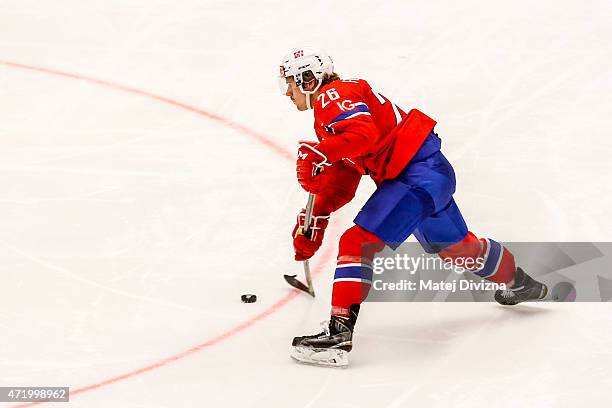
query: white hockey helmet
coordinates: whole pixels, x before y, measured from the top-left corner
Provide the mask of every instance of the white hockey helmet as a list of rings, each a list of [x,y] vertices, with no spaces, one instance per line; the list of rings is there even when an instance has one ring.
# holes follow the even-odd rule
[[[334,70],[332,58],[325,51],[307,47],[302,48],[296,48],[290,51],[283,59],[280,68],[280,73],[279,82],[282,92],[285,93],[287,89],[286,78],[292,76],[302,93],[307,95],[306,102],[309,109],[311,108],[309,95],[315,93],[321,86],[324,74],[331,75]],[[318,81],[315,87],[312,91],[304,90],[303,85],[314,80]]]

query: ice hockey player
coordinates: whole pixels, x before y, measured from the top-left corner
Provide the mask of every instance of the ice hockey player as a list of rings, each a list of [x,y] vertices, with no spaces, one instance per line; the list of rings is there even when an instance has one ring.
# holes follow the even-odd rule
[[[440,139],[434,131],[435,121],[415,108],[406,112],[372,88],[363,79],[342,79],[335,73],[331,57],[319,49],[299,48],[291,51],[282,61],[279,80],[285,95],[290,98],[299,111],[314,109],[314,127],[318,142],[302,142],[298,147],[297,178],[302,188],[315,195],[310,236],[302,234],[305,210],[300,211],[293,232],[295,260],[306,260],[313,256],[321,245],[330,214],[352,200],[362,175],[369,175],[378,187],[356,216],[353,225],[344,232],[340,239],[331,300],[331,318],[323,333],[293,338],[292,357],[301,362],[321,365],[342,366],[348,364],[348,353],[352,348],[352,336],[361,303],[367,295],[372,279],[372,258],[386,245],[395,248],[413,234],[425,250],[451,260],[468,257],[484,259],[482,268],[471,272],[489,281],[508,284],[509,290],[495,292],[496,301],[505,305],[514,305],[523,301],[544,299],[548,288],[516,267],[513,255],[499,243],[491,239],[477,238],[468,228],[454,199],[455,179],[453,168],[442,153]]]

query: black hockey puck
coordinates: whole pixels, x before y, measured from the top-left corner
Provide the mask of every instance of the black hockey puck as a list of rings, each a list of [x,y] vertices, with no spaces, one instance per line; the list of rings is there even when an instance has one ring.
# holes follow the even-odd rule
[[[245,303],[252,303],[256,302],[257,298],[257,296],[253,294],[243,294],[241,297],[242,302]]]

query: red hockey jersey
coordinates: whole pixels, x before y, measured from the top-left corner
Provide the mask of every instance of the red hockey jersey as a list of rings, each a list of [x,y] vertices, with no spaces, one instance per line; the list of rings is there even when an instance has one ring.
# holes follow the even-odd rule
[[[357,168],[364,174],[369,174],[377,184],[385,180],[395,178],[414,156],[435,125],[435,121],[416,109],[406,113],[386,98],[373,90],[365,80],[352,79],[334,81],[322,87],[314,108],[315,131],[320,142],[317,147],[332,163],[343,160]]]

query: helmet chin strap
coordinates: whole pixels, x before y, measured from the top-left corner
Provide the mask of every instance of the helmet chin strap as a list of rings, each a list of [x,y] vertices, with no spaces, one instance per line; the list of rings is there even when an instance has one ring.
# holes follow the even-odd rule
[[[311,97],[312,93],[310,92],[309,91],[307,95],[306,93],[306,103],[307,109],[312,109],[311,102]]]
[[[300,88],[303,94],[305,94],[306,98],[306,103],[307,109],[314,109],[312,108],[310,98],[311,100],[311,95],[315,94],[320,87],[322,82],[321,80],[318,80],[317,86],[311,91],[307,91],[303,89],[304,84],[301,85]]]

